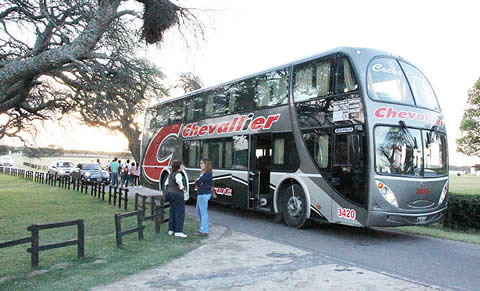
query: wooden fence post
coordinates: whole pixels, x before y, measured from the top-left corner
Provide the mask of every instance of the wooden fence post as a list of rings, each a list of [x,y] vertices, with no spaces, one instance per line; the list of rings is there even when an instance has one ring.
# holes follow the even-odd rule
[[[118,208],[121,208],[122,202],[122,190],[124,190],[124,188],[120,188],[118,194]]]
[[[145,212],[145,209],[140,213],[142,214],[137,215],[137,223],[139,228],[140,228],[138,232],[138,236],[139,240],[143,240],[144,239],[143,234],[143,227],[142,229]]]
[[[125,188],[124,204],[124,209],[127,210],[128,199],[128,195],[129,189]]]
[[[32,267],[36,267],[38,266],[39,258],[39,231],[35,224],[32,224],[30,228],[26,228],[31,231],[32,235],[31,248],[31,265]]]
[[[121,247],[122,245],[121,228],[120,216],[117,214],[115,214],[115,223],[116,235],[116,239],[117,247]]]
[[[113,199],[113,203],[114,207],[116,205],[117,195],[117,190],[118,186],[115,186],[114,188]]]
[[[80,220],[77,226],[78,232],[78,246],[77,253],[78,259],[83,259],[84,257],[84,220]]]

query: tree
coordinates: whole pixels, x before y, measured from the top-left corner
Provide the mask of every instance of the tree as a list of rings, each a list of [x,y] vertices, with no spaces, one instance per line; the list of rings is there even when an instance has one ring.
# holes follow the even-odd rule
[[[167,0],[5,0],[0,3],[0,22],[4,30],[0,35],[0,139],[6,136],[19,136],[19,131],[34,130],[32,123],[36,120],[46,120],[58,114],[64,114],[74,111],[79,97],[92,97],[88,94],[80,94],[72,95],[72,88],[76,93],[79,88],[65,81],[61,87],[57,83],[58,79],[70,78],[81,83],[93,76],[102,76],[109,73],[103,70],[109,65],[116,63],[116,50],[126,35],[138,35],[149,44],[160,43],[166,31],[172,27],[188,27],[196,33],[203,33],[202,27],[190,10],[181,7]],[[138,20],[143,18],[143,26],[138,29]]]
[[[165,77],[157,68],[145,60],[139,59],[125,59],[108,70],[109,74],[103,76],[90,74],[83,77],[82,80],[86,84],[75,84],[76,80],[71,79],[66,80],[75,90],[74,100],[76,109],[80,113],[82,121],[91,126],[101,126],[113,131],[119,131],[128,139],[129,149],[136,161],[140,162],[140,144],[139,139],[142,128],[142,121],[140,119],[144,112],[146,105],[152,98],[157,99],[167,95],[168,91],[160,85],[160,80]]]
[[[471,156],[480,156],[480,77],[475,83],[473,87],[468,91],[467,107],[464,112],[463,118],[460,124],[460,129],[462,133],[461,137],[457,139],[457,151],[465,154]]]
[[[191,72],[186,72],[188,73],[182,73],[179,78],[177,82],[178,84],[174,87],[183,89],[184,93],[186,94],[193,91],[197,90],[203,87],[204,86],[202,81],[198,76]]]

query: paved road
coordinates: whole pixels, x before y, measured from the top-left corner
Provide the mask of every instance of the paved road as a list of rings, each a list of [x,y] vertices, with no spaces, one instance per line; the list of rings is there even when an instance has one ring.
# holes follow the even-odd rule
[[[282,224],[274,224],[272,216],[262,213],[246,212],[215,205],[210,207],[209,213],[211,222],[228,227],[235,231],[246,233],[263,239],[287,244],[320,256],[385,274],[430,286],[436,286],[442,289],[467,290],[480,290],[480,246],[476,245],[418,236],[379,229],[357,228],[339,225],[324,225],[316,224],[306,229],[299,230],[287,227]],[[195,215],[195,206],[187,206],[187,213]]]

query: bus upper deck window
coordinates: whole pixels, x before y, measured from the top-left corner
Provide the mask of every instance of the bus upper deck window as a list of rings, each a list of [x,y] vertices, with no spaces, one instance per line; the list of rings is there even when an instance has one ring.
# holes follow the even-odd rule
[[[370,63],[368,71],[368,90],[370,97],[378,101],[382,101],[413,105],[414,103],[411,93],[404,75],[399,65],[395,59],[387,58],[377,58]]]
[[[351,66],[350,63],[346,57],[342,57],[344,58],[339,59],[337,64],[336,71],[336,94],[346,93],[358,89],[358,85]]]
[[[294,83],[293,88],[294,98],[296,102],[307,100],[313,98],[329,95],[331,92],[331,75],[332,61],[329,59],[322,61],[315,61],[297,66],[294,70]]]

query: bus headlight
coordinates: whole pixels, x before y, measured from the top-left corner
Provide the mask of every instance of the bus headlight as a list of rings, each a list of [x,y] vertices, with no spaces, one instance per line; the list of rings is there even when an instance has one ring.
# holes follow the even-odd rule
[[[384,183],[377,181],[376,180],[377,188],[382,195],[384,199],[392,205],[396,207],[398,207],[398,203],[396,198],[394,194]]]
[[[443,202],[445,198],[447,193],[448,193],[449,182],[447,181],[443,188],[438,204],[439,205],[441,205]]]

